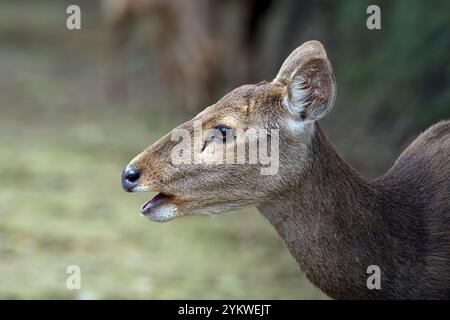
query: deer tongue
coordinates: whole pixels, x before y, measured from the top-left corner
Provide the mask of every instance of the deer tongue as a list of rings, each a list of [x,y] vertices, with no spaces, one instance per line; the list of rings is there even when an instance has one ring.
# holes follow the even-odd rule
[[[163,193],[159,193],[151,199],[142,205],[141,212],[144,215],[151,213],[153,210],[169,201],[171,197]]]

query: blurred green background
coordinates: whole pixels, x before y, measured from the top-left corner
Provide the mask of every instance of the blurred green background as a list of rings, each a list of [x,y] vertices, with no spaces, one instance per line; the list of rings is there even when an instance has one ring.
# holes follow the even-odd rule
[[[124,53],[124,71],[130,94],[124,99],[108,99],[105,95],[105,28],[97,1],[1,0],[0,10],[0,298],[63,298],[86,299],[122,298],[155,299],[239,298],[258,299],[321,299],[326,297],[305,279],[270,224],[253,208],[214,217],[188,217],[163,224],[151,223],[139,215],[139,206],[149,198],[149,194],[126,194],[120,187],[120,171],[138,153],[172,128],[193,116],[194,112],[182,110],[170,87],[165,84],[158,69],[159,62],[148,38],[152,25],[138,23]],[[263,19],[255,41],[253,81],[271,80],[288,53],[306,40],[317,39],[323,43],[333,64],[338,86],[338,96],[335,109],[322,124],[342,156],[367,177],[372,178],[387,170],[403,148],[422,130],[434,122],[450,117],[450,1],[356,1],[276,1],[271,4]],[[82,31],[70,31],[65,28],[67,4],[80,4],[82,11]],[[366,9],[369,4],[379,4],[382,14],[382,30],[371,31],[366,28]],[[67,265],[79,265],[82,272],[81,290],[67,290]],[[228,0],[225,20],[231,24],[239,13],[239,5]],[[217,92],[217,99],[232,88],[235,82],[224,80]],[[226,54],[231,64],[234,58],[233,51]]]

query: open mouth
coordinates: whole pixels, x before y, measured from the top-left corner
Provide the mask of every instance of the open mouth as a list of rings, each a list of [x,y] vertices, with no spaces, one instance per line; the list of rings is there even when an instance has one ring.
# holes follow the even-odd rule
[[[152,220],[161,222],[170,220],[175,217],[176,207],[170,202],[174,198],[172,195],[168,195],[163,193],[159,193],[148,201],[144,203],[141,209],[141,214],[147,217]]]
[[[170,202],[170,200],[174,197],[165,194],[163,193],[159,193],[141,206],[141,213],[145,215],[150,213],[159,207],[165,204]]]

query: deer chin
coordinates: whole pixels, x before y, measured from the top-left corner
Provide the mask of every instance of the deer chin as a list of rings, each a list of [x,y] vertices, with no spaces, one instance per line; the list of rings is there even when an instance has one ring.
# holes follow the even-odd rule
[[[160,222],[166,222],[171,220],[177,216],[177,212],[178,210],[175,204],[171,203],[174,197],[163,193],[159,193],[144,204],[141,209],[141,214],[149,219],[153,221]]]

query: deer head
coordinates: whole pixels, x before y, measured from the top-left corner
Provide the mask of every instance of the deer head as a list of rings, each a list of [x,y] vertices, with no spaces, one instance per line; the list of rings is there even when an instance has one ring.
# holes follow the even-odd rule
[[[141,208],[142,214],[155,221],[168,221],[178,216],[189,215],[206,215],[215,214],[249,205],[267,203],[275,196],[291,188],[300,172],[308,169],[308,152],[311,138],[314,134],[314,123],[326,115],[334,104],[336,88],[332,68],[322,45],[316,41],[309,41],[292,52],[283,64],[275,79],[271,83],[266,82],[238,87],[191,120],[178,127],[145,150],[131,161],[122,174],[122,187],[129,192],[155,191],[159,193]],[[248,161],[254,155],[249,145],[261,147],[266,142],[270,145],[271,155],[275,169],[268,173],[262,171],[268,163]],[[222,159],[231,152],[235,161],[239,150],[244,150],[245,159],[244,163],[231,163]],[[182,154],[182,161],[174,161]],[[251,131],[257,134],[245,134]]]

